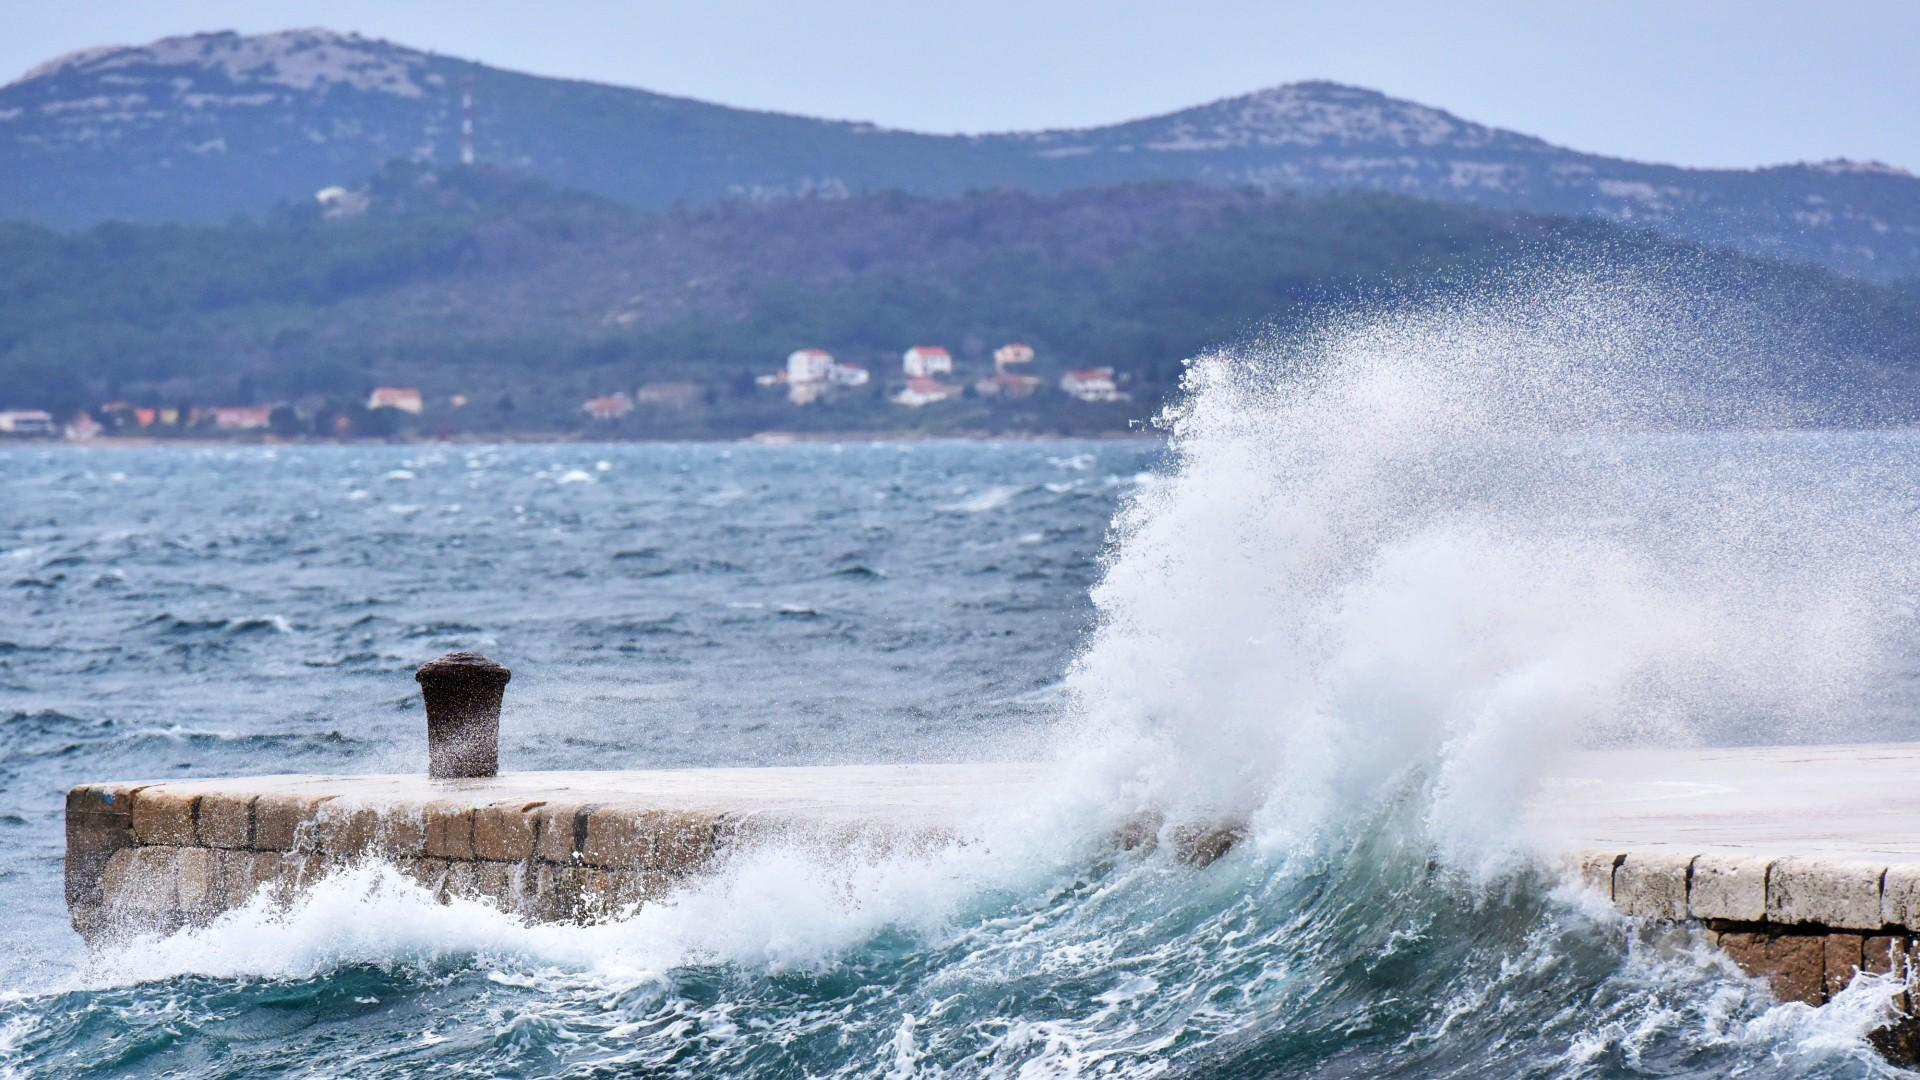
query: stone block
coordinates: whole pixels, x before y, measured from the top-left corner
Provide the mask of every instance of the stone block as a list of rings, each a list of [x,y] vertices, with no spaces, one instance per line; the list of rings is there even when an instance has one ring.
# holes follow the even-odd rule
[[[1613,881],[1616,869],[1625,856],[1614,852],[1587,851],[1580,854],[1575,861],[1574,870],[1577,879],[1584,885],[1596,891],[1604,898],[1611,900],[1613,896]]]
[[[522,862],[533,857],[537,818],[534,812],[542,803],[535,803],[529,806],[515,805],[482,807],[474,812],[473,843],[475,855],[479,859],[506,862]]]
[[[1170,840],[1174,848],[1175,856],[1179,861],[1196,868],[1205,868],[1229,852],[1247,834],[1243,826],[1212,824],[1177,826],[1171,831]]]
[[[421,857],[428,846],[428,819],[424,816],[372,806],[334,803],[320,809],[310,826],[314,848],[336,858],[352,860],[370,857],[386,859]]]
[[[84,784],[73,787],[67,793],[65,807],[66,813],[116,814],[130,817],[133,797],[141,785],[109,784]]]
[[[445,896],[484,901],[503,910],[516,910],[520,905],[520,886],[523,877],[515,872],[519,866],[511,863],[490,861],[450,862],[444,885]]]
[[[1883,925],[1913,930],[1920,929],[1920,864],[1899,864],[1888,867],[1883,880],[1881,900],[1881,920]]]
[[[107,862],[115,852],[132,847],[136,844],[129,813],[99,813],[69,810],[65,820],[66,839],[65,894],[68,905],[98,905],[101,901],[100,884]]]
[[[420,817],[367,805],[343,805],[328,802],[308,825],[313,848],[339,859],[364,859],[371,856],[380,859],[408,859],[419,856],[426,847],[428,829]]]
[[[330,868],[328,860],[316,853],[286,852],[278,855],[272,869],[272,886],[277,896],[283,899],[291,897],[325,876]]]
[[[394,865],[400,873],[434,894],[438,896],[442,892],[451,865],[447,860],[428,858],[404,858],[396,860]]]
[[[1863,939],[1862,969],[1870,973],[1890,975],[1904,980],[1909,972],[1909,940],[1903,935],[1871,935]]]
[[[1825,935],[1805,934],[1771,935],[1764,932],[1722,932],[1718,945],[1746,974],[1766,980],[1775,997],[1783,1001],[1796,1001],[1818,1005],[1824,1001]]]
[[[209,793],[201,797],[196,817],[196,840],[201,846],[232,849],[252,848],[252,821],[254,797],[240,794]]]
[[[203,914],[221,908],[223,898],[217,888],[217,852],[213,849],[198,847],[176,849],[172,858],[172,873],[176,876],[177,904],[182,911]]]
[[[240,907],[250,901],[259,892],[272,884],[281,857],[278,853],[232,850],[215,851],[219,905],[228,909]]]
[[[1646,918],[1681,920],[1687,917],[1687,881],[1692,855],[1630,854],[1615,869],[1613,877],[1613,903],[1625,914]]]
[[[676,874],[692,872],[713,855],[716,821],[713,813],[603,808],[592,811],[587,823],[585,839],[581,849],[581,861],[591,866],[650,870]]]
[[[142,789],[134,799],[131,817],[133,831],[142,845],[191,846],[197,844],[195,818],[198,795],[177,791],[163,786]]]
[[[1766,858],[1717,855],[1701,855],[1695,859],[1691,870],[1687,904],[1689,918],[1746,922],[1761,922],[1766,916],[1766,893],[1767,873],[1772,861]]]
[[[542,862],[536,871],[531,895],[528,900],[528,908],[533,917],[542,921],[575,921],[583,916],[585,909],[584,896],[588,871],[581,867],[554,865]]]
[[[1824,994],[1830,999],[1842,991],[1863,968],[1863,947],[1866,939],[1863,934],[1841,932],[1825,936],[1823,961],[1824,977]]]
[[[474,857],[473,838],[473,812],[470,807],[449,803],[430,803],[423,810],[424,836],[424,854],[430,858],[471,861]]]
[[[101,884],[105,905],[112,910],[141,914],[173,913],[178,910],[178,879],[174,871],[173,856],[180,848],[149,846],[125,849],[113,855],[104,871]]]
[[[1881,884],[1884,868],[1875,864],[1792,858],[1777,859],[1768,872],[1767,897],[1767,921],[1785,924],[1810,924],[1835,929],[1873,930],[1882,927]]]
[[[254,823],[252,846],[255,850],[273,851],[314,850],[311,834],[311,823],[332,798],[281,794],[262,794],[255,800],[253,809]]]
[[[580,848],[584,842],[587,822],[594,811],[591,806],[549,805],[536,811],[536,851],[541,860],[560,865],[571,865],[577,862]]]

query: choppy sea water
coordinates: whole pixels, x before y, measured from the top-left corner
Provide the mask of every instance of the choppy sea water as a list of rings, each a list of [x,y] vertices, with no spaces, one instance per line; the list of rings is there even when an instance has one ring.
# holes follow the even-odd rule
[[[1869,1076],[1893,1071],[1866,1043],[1901,988],[1866,976],[1822,1008],[1778,1003],[1684,930],[1633,928],[1529,857],[1514,828],[1530,785],[1558,749],[1595,743],[1820,741],[1920,737],[1915,621],[1920,436],[1912,432],[1648,432],[1633,377],[1561,361],[1528,325],[1375,328],[1333,338],[1305,383],[1229,357],[1196,366],[1170,442],[0,450],[0,1073],[15,1075],[1472,1076]],[[1058,786],[1027,806],[981,808],[982,843],[912,853],[772,848],[742,853],[664,901],[587,926],[530,926],[479,903],[439,904],[390,870],[364,865],[327,881],[290,909],[250,906],[198,931],[86,953],[64,923],[60,803],[66,786],[93,779],[422,769],[424,741],[412,667],[456,647],[480,650],[513,667],[501,752],[508,769],[1040,758],[1057,761]],[[1113,828],[1150,808],[1182,823],[1242,820],[1247,838],[1212,867],[1112,847]],[[1472,335],[1518,340],[1525,362],[1494,364]]]
[[[335,885],[295,917],[87,964],[61,908],[60,794],[68,784],[101,778],[420,769],[422,716],[408,674],[424,657],[476,647],[513,665],[503,758],[518,769],[1017,756],[1060,704],[1061,681],[1095,617],[1088,599],[1110,517],[1167,456],[1158,443],[5,450],[0,553],[8,596],[0,624],[5,755],[0,756],[1,1064],[19,1075],[564,1074],[964,1075],[1019,1072],[1383,1075],[1866,1074],[1880,1068],[1857,1038],[1872,999],[1817,1011],[1779,1005],[1683,937],[1645,940],[1543,879],[1488,890],[1435,882],[1389,807],[1325,851],[1232,858],[1204,872],[1090,850],[1009,869],[956,864],[852,914],[816,910],[822,898],[761,867],[692,905],[711,933],[639,919],[597,928],[526,928],[477,906],[438,907],[371,871]],[[1705,463],[1735,452],[1834,461],[1841,476],[1918,460],[1911,434],[1711,437],[1679,443]],[[939,879],[978,872],[977,889]]]

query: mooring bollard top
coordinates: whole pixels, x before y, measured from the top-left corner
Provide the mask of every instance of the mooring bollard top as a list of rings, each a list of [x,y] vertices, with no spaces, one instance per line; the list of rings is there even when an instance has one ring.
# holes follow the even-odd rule
[[[423,664],[415,673],[416,680],[422,683],[495,683],[503,685],[510,681],[511,674],[509,669],[477,653],[463,652],[450,653]]]

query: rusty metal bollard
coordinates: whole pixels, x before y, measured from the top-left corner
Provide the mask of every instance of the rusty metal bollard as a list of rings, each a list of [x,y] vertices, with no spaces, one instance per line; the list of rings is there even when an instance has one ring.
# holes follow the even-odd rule
[[[508,669],[476,653],[453,652],[420,666],[415,675],[422,688],[427,713],[430,778],[438,779],[490,777],[498,773],[498,740],[501,706],[505,687],[512,675]]]

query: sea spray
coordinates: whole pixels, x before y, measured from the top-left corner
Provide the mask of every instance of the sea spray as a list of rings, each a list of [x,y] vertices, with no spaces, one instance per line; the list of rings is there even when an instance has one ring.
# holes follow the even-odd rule
[[[1448,865],[1483,875],[1513,866],[1527,839],[1515,832],[1523,803],[1554,754],[1577,745],[1714,738],[1779,742],[1844,733],[1911,630],[1913,510],[1881,487],[1839,484],[1826,464],[1776,452],[1776,437],[1759,431],[1700,440],[1703,425],[1763,427],[1800,408],[1742,346],[1753,330],[1644,285],[1583,275],[1512,287],[1460,302],[1335,318],[1313,333],[1206,357],[1189,366],[1185,397],[1164,415],[1175,459],[1163,482],[1140,488],[1118,516],[1105,576],[1093,593],[1101,621],[1073,669],[1069,753],[1089,764],[1089,787],[1182,817],[1252,820],[1255,841],[1272,850],[1314,851],[1410,782],[1423,788],[1422,829]]]

